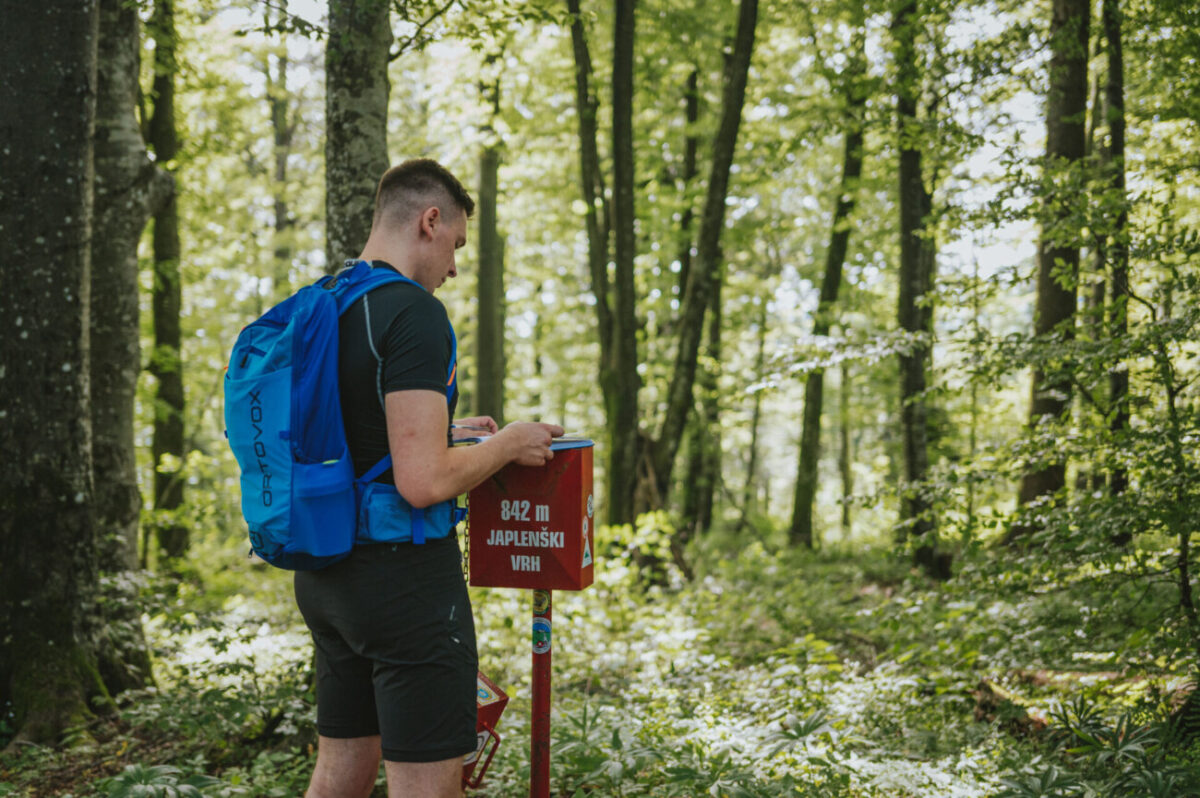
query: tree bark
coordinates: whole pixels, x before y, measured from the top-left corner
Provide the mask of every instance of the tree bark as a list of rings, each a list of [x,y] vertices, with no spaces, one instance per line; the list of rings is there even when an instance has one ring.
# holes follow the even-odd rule
[[[843,75],[844,121],[845,134],[842,171],[825,262],[818,307],[813,324],[813,336],[818,339],[827,336],[836,318],[836,306],[851,229],[849,221],[855,207],[857,183],[861,175],[863,160],[863,116],[866,100],[862,79],[866,66],[862,35],[858,35],[854,53]],[[821,452],[820,435],[824,388],[824,368],[816,368],[806,378],[799,458],[792,517],[789,529],[789,540],[792,545],[813,549],[816,544],[813,516]]]
[[[901,416],[904,462],[899,529],[899,541],[914,540],[913,558],[927,573],[945,576],[937,551],[935,526],[931,506],[923,491],[928,469],[928,415],[924,393],[926,389],[926,369],[931,353],[933,322],[931,299],[934,281],[935,251],[929,227],[933,199],[923,176],[922,153],[925,135],[917,116],[917,104],[920,93],[921,71],[916,43],[921,17],[918,0],[905,0],[896,10],[892,28],[897,65],[896,81],[899,170],[900,261],[899,266],[898,323],[909,339],[899,356]]]
[[[757,480],[760,444],[759,442],[762,410],[763,390],[756,390],[754,394],[750,427],[751,437],[747,454],[745,482],[743,488],[742,508],[737,529],[741,531],[748,523],[748,519],[757,511],[758,501],[758,489]],[[758,380],[764,380],[765,363],[767,312],[767,301],[765,297],[760,300],[757,324],[757,348],[755,362],[755,375]]]
[[[1055,333],[1068,341],[1073,338],[1079,256],[1078,234],[1066,232],[1078,186],[1074,178],[1075,166],[1083,159],[1086,137],[1087,68],[1090,4],[1087,0],[1053,0],[1050,34],[1050,56],[1045,169],[1048,195],[1042,199],[1042,228],[1039,243],[1035,335],[1043,340]],[[1035,427],[1045,420],[1061,420],[1070,408],[1071,376],[1067,366],[1034,368],[1028,425]],[[1046,464],[1035,465],[1021,479],[1017,503],[1022,506],[1056,495],[1065,485],[1066,460],[1059,455]],[[1011,542],[1034,530],[1030,523],[1019,523],[1010,527],[1007,538]]]
[[[1111,288],[1109,334],[1113,339],[1122,339],[1128,335],[1127,310],[1129,291],[1129,253],[1128,208],[1124,162],[1125,152],[1124,73],[1121,24],[1122,16],[1119,0],[1103,0],[1102,14],[1106,43],[1108,67],[1105,91],[1109,142],[1105,152],[1109,200],[1116,209],[1109,231],[1105,254],[1110,273]],[[1128,431],[1130,422],[1128,369],[1121,364],[1115,364],[1110,372],[1109,389],[1113,413],[1110,430],[1118,437]],[[1118,467],[1111,472],[1110,489],[1115,496],[1124,493],[1128,486],[1128,475],[1125,469]]]
[[[148,368],[156,380],[154,436],[152,447],[155,469],[154,488],[157,542],[159,549],[168,562],[183,557],[189,546],[189,530],[175,515],[184,502],[183,462],[186,456],[184,433],[184,396],[181,323],[182,295],[180,264],[181,248],[176,194],[172,194],[155,214],[153,232],[154,274],[152,303],[155,346]],[[149,142],[155,153],[156,161],[174,175],[179,144],[175,119],[175,79],[178,72],[176,53],[178,39],[174,22],[174,0],[156,0],[151,25],[155,46],[155,74],[152,91],[154,103],[149,126]]]
[[[713,155],[699,233],[695,266],[690,272],[682,303],[679,340],[661,433],[653,450],[653,480],[658,489],[659,506],[665,506],[673,468],[687,418],[692,411],[693,393],[700,343],[704,333],[704,316],[711,303],[722,260],[720,241],[724,226],[729,177],[738,137],[756,31],[758,0],[741,0],[732,55],[726,65],[720,120],[713,146]]]
[[[266,58],[264,66],[273,138],[273,175],[272,184],[274,219],[273,254],[274,259],[272,304],[281,301],[292,293],[290,277],[293,252],[290,236],[295,224],[289,204],[288,173],[288,161],[292,150],[295,128],[290,109],[290,98],[288,84],[289,62],[286,35],[281,25],[273,70],[270,55]],[[278,12],[282,22],[287,16],[287,0],[278,0]],[[265,11],[269,27],[271,8],[267,7]]]
[[[687,467],[683,487],[682,520],[680,526],[681,546],[693,537],[707,532],[712,527],[715,489],[720,478],[721,458],[720,409],[718,386],[721,363],[722,290],[723,278],[722,274],[716,281],[708,314],[708,330],[705,357],[699,368],[697,387],[700,412],[688,427]]]
[[[707,365],[701,369],[698,388],[701,399],[701,412],[687,424],[687,464],[684,477],[680,529],[680,549],[693,536],[707,531],[711,524],[714,484],[719,466],[719,451],[714,458],[711,429],[717,418],[716,383],[720,344],[720,298],[717,290],[709,311],[718,315],[715,326],[711,317],[709,327],[709,347]],[[686,130],[682,179],[686,204],[680,220],[681,245],[678,258],[680,265],[678,295],[682,301],[690,274],[694,241],[693,234],[694,210],[691,196],[693,184],[698,174],[698,157],[699,139],[696,133],[696,126],[699,120],[699,69],[692,67],[684,92]]]
[[[0,136],[5,154],[0,181],[0,245],[11,263],[20,264],[20,273],[0,295],[0,449],[5,455],[0,471],[0,707],[10,701],[17,740],[54,744],[65,729],[90,718],[89,697],[104,693],[96,669],[91,618],[97,575],[89,390],[88,332],[92,219],[93,133],[96,92],[98,5],[94,0],[47,0],[37,3],[2,0],[0,14],[13,34],[0,52]]]
[[[679,255],[680,268],[678,288],[678,297],[681,302],[685,294],[688,278],[691,270],[692,254],[694,243],[692,232],[694,217],[693,201],[691,196],[693,183],[698,175],[698,158],[699,138],[696,132],[700,109],[699,83],[699,70],[694,66],[689,75],[684,94],[686,131],[684,146],[684,158],[682,178],[686,203],[680,221],[680,228],[682,240]]]
[[[636,255],[635,162],[632,125],[634,86],[635,0],[615,0],[615,15],[612,80],[613,202],[615,309],[613,319],[613,404],[608,420],[613,457],[609,482],[609,523],[633,523],[636,513],[634,497],[637,479],[638,447],[638,390],[641,382],[637,372],[637,349],[636,292],[634,278],[634,260]]]
[[[368,239],[372,219],[375,189],[379,180],[389,166],[386,137],[389,84],[387,69],[391,40],[389,0],[330,0],[325,66],[326,70],[326,271],[332,273],[340,269],[345,259],[355,257]]]
[[[480,182],[478,198],[478,317],[476,335],[476,393],[475,412],[491,416],[503,425],[506,366],[505,345],[505,298],[503,251],[497,220],[498,190],[498,175],[501,158],[501,142],[490,124],[485,131],[489,138],[480,155]],[[489,99],[494,116],[499,113],[499,78],[495,82],[483,87],[485,96]]]
[[[839,446],[838,465],[841,478],[842,496],[841,521],[843,540],[848,540],[851,530],[851,502],[853,495],[853,475],[852,468],[853,456],[851,438],[850,401],[851,389],[851,374],[849,361],[843,361],[841,365],[841,378],[839,388],[839,411],[838,415],[839,437]]]
[[[137,546],[141,497],[137,483],[134,437],[134,403],[140,369],[138,243],[152,211],[162,205],[173,192],[173,180],[149,160],[136,117],[139,33],[137,10],[122,0],[101,0],[95,135],[95,221],[91,252],[92,266],[90,313],[91,381],[91,421],[93,433],[93,469],[99,568],[113,575],[138,568]],[[104,604],[99,648],[100,670],[111,693],[145,685],[150,677],[150,661],[142,630],[136,592],[128,578],[113,579]]]

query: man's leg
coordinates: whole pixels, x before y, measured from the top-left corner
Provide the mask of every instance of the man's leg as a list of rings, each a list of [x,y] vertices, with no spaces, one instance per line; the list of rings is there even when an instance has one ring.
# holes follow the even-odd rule
[[[381,752],[379,735],[365,737],[341,738],[319,737],[317,762],[305,798],[367,798],[372,790],[377,776]],[[389,763],[389,783],[391,782],[390,767]]]
[[[461,798],[462,769],[464,756],[451,759],[425,763],[400,762],[386,761],[385,766],[387,777],[389,798]]]

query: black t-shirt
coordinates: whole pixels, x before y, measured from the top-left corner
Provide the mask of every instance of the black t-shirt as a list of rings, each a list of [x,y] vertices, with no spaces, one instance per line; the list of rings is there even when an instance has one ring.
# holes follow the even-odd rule
[[[420,286],[399,281],[376,288],[353,304],[339,319],[339,386],[344,426],[356,476],[364,474],[389,452],[383,396],[392,391],[416,389],[432,390],[445,395],[453,347],[448,316],[442,303]],[[459,395],[455,388],[448,407],[452,419]],[[386,483],[394,481],[390,468],[375,481]],[[384,261],[372,261],[372,267],[394,269]]]

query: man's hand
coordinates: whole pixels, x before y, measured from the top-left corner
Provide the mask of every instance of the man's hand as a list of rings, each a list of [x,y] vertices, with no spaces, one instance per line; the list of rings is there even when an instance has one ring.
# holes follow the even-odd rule
[[[513,423],[475,446],[449,447],[445,436],[449,418],[444,394],[437,391],[415,389],[386,393],[385,402],[390,449],[393,459],[393,471],[397,489],[414,507],[425,507],[468,491],[509,462],[530,466],[541,466],[553,458],[549,448],[552,437],[563,435],[563,428],[556,425],[528,422]],[[463,419],[463,424],[480,421],[496,426],[491,418]]]
[[[543,466],[553,458],[553,453],[550,449],[552,438],[563,436],[564,430],[562,426],[533,422],[514,422],[507,425],[499,435],[509,439],[505,442],[513,448],[512,462],[525,466]]]
[[[451,431],[453,440],[465,438],[476,438],[485,435],[494,435],[499,431],[499,427],[493,418],[489,416],[482,416],[454,420]]]

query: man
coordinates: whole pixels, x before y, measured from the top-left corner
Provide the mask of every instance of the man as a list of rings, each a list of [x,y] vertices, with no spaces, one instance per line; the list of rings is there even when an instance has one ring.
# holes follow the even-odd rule
[[[365,798],[372,790],[382,753],[390,798],[446,798],[460,795],[462,758],[475,749],[475,697],[477,662],[474,627],[456,538],[449,523],[425,524],[426,543],[414,544],[402,528],[403,542],[362,544],[364,529],[350,557],[322,570],[296,572],[295,595],[316,644],[319,751],[307,798]],[[514,422],[500,431],[491,417],[463,419],[461,424],[486,428],[494,435],[476,446],[450,447],[451,421],[457,399],[453,369],[454,343],[446,312],[432,292],[456,274],[455,251],[466,244],[466,225],[475,203],[452,173],[432,160],[411,160],[389,170],[380,181],[371,233],[360,257],[375,268],[393,269],[413,281],[387,284],[367,294],[344,313],[340,321],[339,376],[344,423],[356,474],[361,476],[390,451],[394,466],[377,480],[393,484],[407,504],[379,525],[392,530],[412,508],[433,508],[469,490],[510,462],[539,467],[551,459],[550,439],[563,433],[561,426]],[[376,526],[375,505],[370,504],[370,526]],[[372,528],[373,539],[388,539]]]

